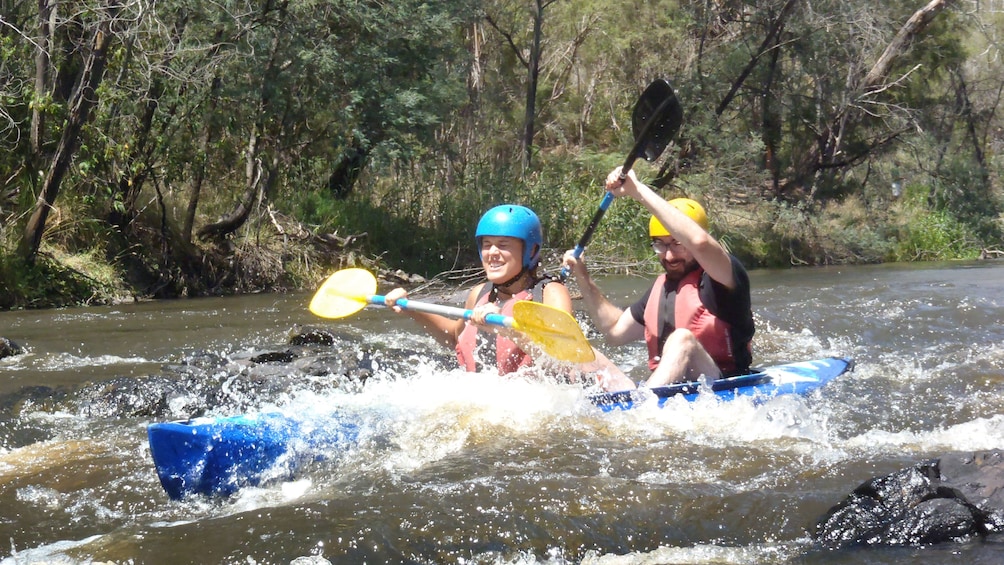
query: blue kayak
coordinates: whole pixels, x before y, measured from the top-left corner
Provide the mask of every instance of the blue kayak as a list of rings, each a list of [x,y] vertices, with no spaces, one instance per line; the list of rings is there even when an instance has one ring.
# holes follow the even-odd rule
[[[192,495],[227,496],[246,486],[255,486],[271,480],[290,480],[306,464],[353,445],[358,440],[359,426],[335,412],[303,419],[280,413],[267,413],[214,418],[209,417],[150,424],[147,429],[151,454],[163,488],[173,500]],[[833,357],[767,367],[753,374],[721,379],[705,385],[691,382],[634,391],[592,394],[589,399],[603,411],[628,410],[654,395],[661,407],[671,398],[681,396],[692,401],[702,394],[714,393],[722,402],[745,396],[759,402],[784,394],[807,394],[854,368],[851,359]]]
[[[207,417],[181,421],[155,423],[148,426],[147,431],[151,453],[162,486],[173,500],[194,494],[217,496],[229,495],[246,486],[256,486],[267,479],[291,479],[298,468],[309,462],[321,459],[334,448],[354,444],[358,435],[358,426],[331,414],[323,418],[301,421],[279,412],[216,418]]]
[[[696,400],[701,393],[711,392],[722,401],[729,401],[741,396],[750,397],[758,403],[783,394],[804,395],[821,387],[837,377],[853,370],[853,360],[846,358],[831,357],[820,359],[779,365],[758,369],[750,374],[720,379],[704,385],[697,382],[684,382],[660,387],[644,388],[630,391],[597,393],[590,396],[591,401],[605,411],[626,410],[654,396],[661,408],[673,397],[681,396],[690,402]]]

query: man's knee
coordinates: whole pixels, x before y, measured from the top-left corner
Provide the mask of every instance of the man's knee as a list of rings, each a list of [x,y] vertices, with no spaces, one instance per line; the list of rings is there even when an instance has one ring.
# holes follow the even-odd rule
[[[679,328],[673,331],[668,337],[664,346],[663,352],[665,358],[665,353],[671,350],[684,351],[693,351],[699,344],[695,335],[688,329]]]

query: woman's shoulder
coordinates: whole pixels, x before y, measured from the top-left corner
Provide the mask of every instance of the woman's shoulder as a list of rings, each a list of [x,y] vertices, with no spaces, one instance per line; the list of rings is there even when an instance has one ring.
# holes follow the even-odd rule
[[[465,305],[467,309],[473,308],[477,303],[481,296],[485,293],[487,281],[478,284],[471,288],[465,301]]]
[[[559,280],[554,280],[543,285],[542,290],[541,302],[546,304],[555,305],[566,309],[570,309],[571,301],[570,293],[566,285]]]

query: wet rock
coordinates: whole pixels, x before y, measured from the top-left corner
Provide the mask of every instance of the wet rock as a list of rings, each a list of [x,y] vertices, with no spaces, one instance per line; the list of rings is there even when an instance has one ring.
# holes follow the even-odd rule
[[[89,417],[160,417],[169,413],[168,409],[172,399],[186,396],[183,381],[176,380],[164,375],[142,377],[119,377],[106,381],[86,385],[77,392],[75,399],[79,412]]]
[[[817,522],[814,537],[827,547],[838,548],[856,545],[921,545],[964,541],[994,533],[1004,532],[1004,450],[947,454],[886,476],[873,479],[862,484]]]
[[[62,406],[57,409],[73,411],[92,417],[141,417],[153,420],[183,419],[210,414],[253,412],[266,405],[284,401],[297,392],[310,391],[320,394],[333,390],[358,391],[377,373],[384,379],[413,373],[417,355],[425,362],[441,364],[445,370],[456,366],[452,356],[430,357],[428,353],[399,349],[389,346],[360,343],[359,339],[310,328],[295,328],[290,332],[289,345],[237,351],[225,355],[206,351],[197,351],[181,360],[163,365],[159,374],[121,377],[85,385],[73,392],[67,401],[71,406]]]
[[[253,356],[249,359],[254,363],[260,364],[265,363],[289,363],[298,357],[293,352],[289,350],[279,351],[261,353]]]
[[[288,343],[291,345],[319,345],[332,346],[338,339],[337,335],[326,329],[310,327],[301,327],[297,326],[291,330]]]
[[[175,364],[164,364],[163,370],[169,373],[181,375],[199,375],[214,371],[222,368],[229,364],[230,360],[220,354],[206,351],[197,351]]]
[[[64,389],[45,386],[29,386],[14,392],[0,395],[0,448],[11,449],[49,439],[53,436],[52,425],[34,418],[23,418],[23,413],[44,410],[55,411],[67,395]]]
[[[304,374],[314,376],[352,376],[364,381],[372,375],[372,358],[370,352],[364,351],[343,351],[318,355],[303,358],[301,362],[296,363],[296,368]]]
[[[0,337],[0,359],[24,353],[24,349],[14,341],[4,337]]]

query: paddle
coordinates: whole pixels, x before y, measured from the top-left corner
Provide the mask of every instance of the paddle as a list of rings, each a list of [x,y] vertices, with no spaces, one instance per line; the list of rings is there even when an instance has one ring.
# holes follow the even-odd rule
[[[682,108],[670,84],[665,79],[656,79],[646,89],[637,101],[632,114],[632,128],[635,139],[635,144],[625,160],[620,176],[621,180],[625,179],[637,158],[642,156],[648,161],[652,161],[659,157],[678,132],[683,118]],[[614,200],[613,194],[607,191],[585,232],[574,249],[573,254],[576,259],[581,255],[606,211]],[[569,274],[569,268],[563,267],[560,272],[560,278],[563,282]]]
[[[580,363],[593,361],[595,357],[591,346],[583,334],[576,320],[565,311],[546,305],[529,301],[517,301],[512,317],[496,314],[489,314],[485,321],[492,325],[509,328],[522,333],[528,337],[550,356],[561,361]],[[385,297],[376,294],[377,282],[373,274],[363,269],[351,268],[337,271],[325,281],[312,298],[308,309],[315,315],[326,318],[343,318],[358,312],[369,304],[385,306]],[[403,309],[440,315],[445,317],[471,320],[473,310],[420,302],[408,299],[399,299],[394,303]]]

